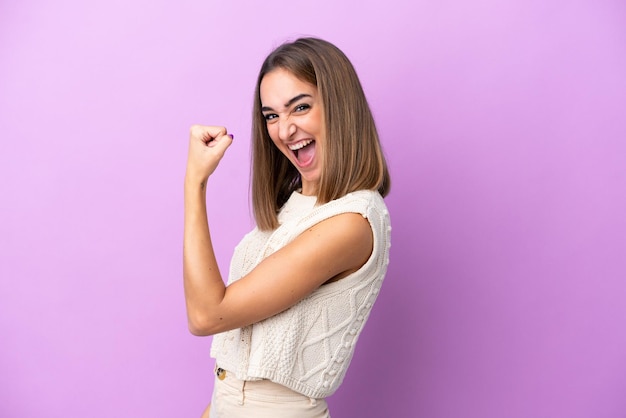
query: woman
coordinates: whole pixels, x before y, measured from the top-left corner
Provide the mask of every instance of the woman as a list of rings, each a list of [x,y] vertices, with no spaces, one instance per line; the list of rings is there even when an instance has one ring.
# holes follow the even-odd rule
[[[215,335],[210,353],[216,360],[216,380],[211,404],[203,416],[220,417],[329,417],[325,398],[335,391],[343,379],[354,350],[354,346],[368,316],[386,271],[391,227],[383,198],[389,190],[389,177],[372,116],[356,73],[346,56],[332,44],[316,38],[304,38],[280,46],[265,59],[257,81],[253,114],[253,159],[252,198],[257,227],[243,238],[234,252],[227,287],[223,283],[213,251],[206,211],[206,183],[234,138],[223,126],[193,126],[191,130],[185,185],[184,280],[189,329],[195,335]]]

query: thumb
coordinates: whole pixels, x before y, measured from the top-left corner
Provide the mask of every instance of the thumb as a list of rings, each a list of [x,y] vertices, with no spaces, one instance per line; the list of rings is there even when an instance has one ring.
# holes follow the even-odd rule
[[[234,135],[230,134],[222,134],[217,136],[214,140],[208,143],[207,146],[214,149],[219,152],[224,153],[227,148],[231,145],[233,141]]]

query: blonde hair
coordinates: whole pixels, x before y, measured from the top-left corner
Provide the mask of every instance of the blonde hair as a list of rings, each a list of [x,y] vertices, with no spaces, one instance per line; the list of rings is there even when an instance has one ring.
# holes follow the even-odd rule
[[[252,198],[254,215],[259,230],[270,230],[278,227],[277,212],[293,192],[302,186],[298,171],[273,143],[268,133],[265,119],[261,111],[260,86],[264,76],[274,70],[280,68],[288,71],[301,80],[316,86],[322,102],[325,133],[325,141],[322,170],[317,196],[318,203],[326,203],[354,191],[366,189],[377,190],[383,197],[388,194],[390,187],[390,178],[373,118],[355,69],[344,53],[331,43],[317,38],[300,38],[295,41],[281,45],[266,58],[261,68],[256,85],[253,110],[252,146]]]

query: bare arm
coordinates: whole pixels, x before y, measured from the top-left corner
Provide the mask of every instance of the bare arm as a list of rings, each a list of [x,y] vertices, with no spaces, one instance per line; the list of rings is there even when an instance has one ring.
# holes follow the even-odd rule
[[[342,277],[356,270],[365,263],[372,251],[373,237],[368,221],[359,214],[347,213],[330,218],[310,228],[285,247],[268,257],[246,276],[229,286],[225,286],[217,265],[212,245],[206,207],[206,182],[230,142],[224,129],[213,146],[215,152],[203,157],[211,162],[206,170],[198,170],[194,153],[206,151],[197,147],[193,142],[198,133],[192,128],[190,155],[185,183],[184,255],[183,260],[185,293],[189,327],[194,335],[209,335],[255,323],[289,308],[329,280]],[[209,148],[204,141],[201,146]],[[207,176],[196,174],[208,172]]]

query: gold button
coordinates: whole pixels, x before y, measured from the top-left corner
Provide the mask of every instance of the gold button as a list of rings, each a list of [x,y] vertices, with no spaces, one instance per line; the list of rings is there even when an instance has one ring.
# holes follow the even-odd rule
[[[221,368],[217,368],[216,373],[217,376],[219,380],[224,380],[226,376],[226,372],[225,370]]]

